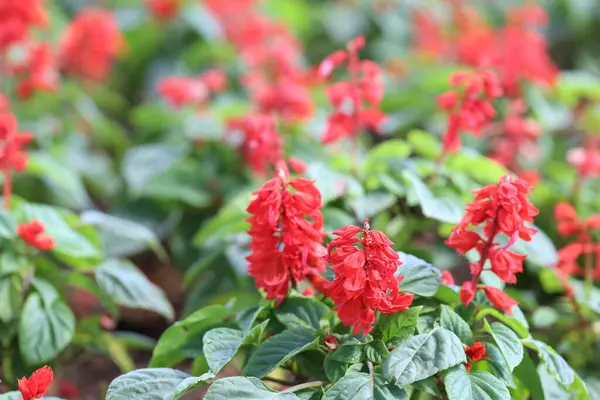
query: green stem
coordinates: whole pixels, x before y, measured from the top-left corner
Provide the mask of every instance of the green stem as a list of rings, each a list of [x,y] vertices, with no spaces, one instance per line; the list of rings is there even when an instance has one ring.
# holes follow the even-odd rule
[[[302,390],[312,388],[321,387],[327,384],[327,382],[323,381],[316,381],[312,382],[308,382],[294,386],[291,387],[279,393],[291,393]]]
[[[287,386],[292,386],[297,382],[291,381],[289,381],[281,379],[270,377],[264,377],[263,380],[272,382],[280,385]]]

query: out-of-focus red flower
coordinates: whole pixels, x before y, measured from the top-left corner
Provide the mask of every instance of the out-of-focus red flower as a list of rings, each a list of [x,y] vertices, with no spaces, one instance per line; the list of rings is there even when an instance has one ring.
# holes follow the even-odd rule
[[[16,75],[17,81],[16,93],[19,97],[25,99],[29,98],[34,91],[43,91],[52,92],[57,88],[59,79],[55,57],[49,44],[47,43],[33,44],[27,45],[26,54],[24,58],[17,63],[9,65],[11,72]]]
[[[17,122],[15,116],[8,113],[0,114],[0,167],[4,170],[10,170],[21,171],[25,169],[28,162],[28,158],[22,147],[33,140],[33,135],[28,132],[17,132]]]
[[[62,398],[69,400],[74,400],[80,396],[80,391],[77,386],[72,383],[72,382],[68,380],[63,378],[64,379],[57,379],[56,384],[57,382],[57,394]]]
[[[245,161],[256,174],[263,175],[267,172],[269,166],[273,165],[282,159],[283,154],[282,141],[279,133],[276,128],[276,121],[272,116],[263,114],[252,114],[241,118],[233,119],[228,122],[228,135],[240,142],[240,149]]]
[[[326,295],[328,294],[327,286],[330,282],[322,276],[317,270],[312,270],[307,274],[307,278],[313,287],[320,293]]]
[[[287,160],[287,162],[294,173],[302,174],[306,171],[307,167],[305,163],[301,160],[295,157],[292,157]]]
[[[486,359],[487,357],[485,344],[480,342],[473,342],[472,346],[464,345],[465,353],[469,360],[465,365],[467,371],[471,371],[472,366],[471,361],[476,362]]]
[[[200,105],[208,100],[210,94],[224,90],[226,86],[226,78],[224,73],[219,70],[210,70],[196,77],[171,76],[162,79],[158,85],[158,93],[176,107],[180,107],[186,105]]]
[[[588,137],[584,147],[578,147],[570,149],[567,153],[567,161],[576,168],[580,179],[584,179],[592,177],[596,177],[600,176],[600,141],[594,137]]]
[[[333,351],[337,349],[339,345],[338,341],[336,337],[330,334],[331,335],[327,335],[324,339],[324,343],[326,347],[327,347],[329,351]]]
[[[249,261],[249,274],[255,278],[256,286],[265,290],[267,299],[276,299],[279,303],[286,297],[291,285],[296,285],[304,280],[311,271],[323,271],[325,267],[323,258],[325,251],[322,245],[323,233],[323,218],[321,213],[322,203],[320,193],[312,181],[301,178],[289,179],[281,168],[273,179],[268,181],[257,191],[247,210],[252,215],[248,220],[251,226],[248,232],[252,239],[249,247],[251,254],[245,258]]]
[[[178,14],[181,4],[181,0],[143,0],[146,7],[152,15],[154,17],[159,20],[163,21],[167,21],[173,18]]]
[[[346,226],[332,233],[338,237],[332,240],[328,246],[327,260],[335,274],[335,280],[327,285],[328,293],[336,305],[336,310],[340,319],[345,326],[352,326],[354,335],[362,330],[362,334],[366,335],[372,330],[375,319],[375,310],[387,314],[407,309],[412,303],[413,295],[408,293],[399,293],[399,284],[403,278],[395,276],[398,267],[401,263],[398,255],[391,247],[392,243],[382,232],[370,229],[367,221],[362,229],[355,226]]]
[[[59,58],[63,70],[67,73],[97,81],[103,80],[110,72],[113,62],[124,49],[125,43],[114,15],[111,11],[93,8],[85,8],[77,15],[65,30],[61,39]]]
[[[516,283],[516,273],[522,272],[522,266],[525,256],[513,252],[508,249],[518,238],[528,242],[537,231],[525,224],[533,222],[533,218],[540,211],[532,205],[527,196],[531,188],[528,182],[505,175],[496,185],[489,185],[475,192],[475,198],[473,202],[467,205],[465,215],[452,232],[446,243],[449,247],[455,248],[460,255],[474,249],[479,253],[479,261],[470,265],[473,280],[464,283],[460,291],[461,302],[466,305],[473,301],[484,266],[489,260],[490,269],[503,281],[509,283]],[[483,289],[494,306],[505,311],[511,301],[516,304],[512,299],[505,295],[497,294],[498,289]],[[500,232],[509,237],[509,242],[502,246],[494,240]],[[480,233],[468,229],[479,225],[483,225]]]
[[[18,379],[18,388],[21,394],[23,400],[29,400],[40,399],[45,394],[54,378],[52,369],[48,366],[44,366],[33,373],[29,378],[23,377],[22,379]]]
[[[447,128],[443,138],[444,152],[457,152],[461,146],[459,133],[463,131],[471,132],[475,137],[480,137],[483,129],[490,125],[491,121],[496,114],[491,102],[503,93],[495,74],[489,71],[476,71],[472,73],[462,72],[454,73],[450,78],[450,84],[456,88],[445,93],[438,97],[438,107],[448,114]]]
[[[446,55],[450,48],[449,38],[445,33],[442,25],[434,17],[431,13],[424,11],[417,11],[412,14],[413,37],[412,42],[413,47],[420,53],[424,55],[428,58],[439,59]]]
[[[46,236],[41,235],[45,230],[44,226],[39,220],[35,219],[31,221],[32,222],[19,224],[17,230],[18,235],[29,245],[33,247],[37,248],[41,250],[49,250],[53,249],[55,244],[53,238]]]
[[[117,323],[114,318],[111,317],[107,315],[102,315],[100,319],[100,325],[103,329],[108,330],[113,330],[117,327]]]
[[[441,279],[444,284],[452,286],[453,285],[455,285],[455,280],[451,272],[447,270],[444,270],[441,275]]]
[[[13,44],[25,41],[29,36],[30,29],[34,26],[44,27],[49,19],[44,8],[44,0],[2,0],[0,3],[0,53]]]
[[[483,289],[486,296],[493,306],[508,315],[512,315],[512,307],[518,305],[517,301],[513,299],[501,290],[497,288],[489,286],[484,286]]]

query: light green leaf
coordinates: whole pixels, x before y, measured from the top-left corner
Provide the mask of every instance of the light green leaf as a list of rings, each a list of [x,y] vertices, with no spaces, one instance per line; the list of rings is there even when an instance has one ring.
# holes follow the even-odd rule
[[[391,341],[395,338],[399,339],[400,341],[412,335],[416,328],[419,315],[422,307],[418,306],[419,307],[412,307],[406,310],[400,312],[387,315],[382,315],[377,325],[381,331],[383,340],[387,343]]]
[[[446,305],[442,305],[442,307],[440,318],[440,326],[449,330],[458,336],[462,343],[467,344],[471,344],[473,340],[473,335],[471,330],[467,322],[462,319],[456,312]]]
[[[359,221],[363,221],[367,218],[371,218],[395,204],[396,200],[395,196],[386,192],[372,192],[364,194],[364,196],[353,198],[349,200],[349,204],[353,211]]]
[[[501,177],[507,174],[507,169],[494,160],[480,154],[473,153],[468,155],[464,150],[463,152],[453,154],[449,156],[445,163],[446,166],[453,172],[463,173],[481,183],[488,184],[497,183],[500,178]]]
[[[19,391],[14,391],[3,394],[0,394],[0,400],[18,400],[22,399],[23,396],[22,395]]]
[[[412,130],[408,133],[407,138],[408,142],[410,143],[416,153],[429,159],[433,160],[437,158],[441,153],[442,147],[439,141],[435,136],[427,132],[420,130]]]
[[[406,393],[400,388],[392,384],[386,384],[385,381],[375,374],[373,381],[368,374],[354,372],[350,372],[333,384],[325,393],[323,400],[362,400],[366,399],[379,400],[401,400],[407,398]]]
[[[443,222],[455,224],[459,222],[462,218],[465,205],[463,201],[457,197],[444,196],[440,197],[436,197],[422,181],[412,172],[405,170],[403,176],[409,186],[409,190],[412,190],[416,196],[421,207],[423,214],[427,217]]]
[[[273,336],[268,339],[254,351],[243,370],[244,375],[261,378],[267,375],[276,368],[294,356],[304,351],[317,347],[318,339],[312,329],[307,328],[297,327]]]
[[[575,380],[576,375],[574,371],[562,357],[550,346],[538,340],[529,338],[522,341],[522,344],[536,351],[542,363],[539,365],[543,365],[552,376],[567,390],[572,385]]]
[[[0,210],[0,238],[7,239],[12,239],[16,237],[17,233],[17,224],[13,216],[13,214],[3,210]]]
[[[165,171],[178,159],[184,155],[184,150],[172,147],[168,145],[160,143],[152,143],[130,148],[124,156],[122,173],[129,187],[130,192],[135,196],[139,195],[150,179]]]
[[[65,349],[72,339],[75,331],[75,317],[67,305],[62,301],[58,299],[49,305],[43,303],[39,294],[33,293],[28,296],[23,309],[23,315],[28,317],[20,319],[19,330],[19,350],[24,360],[31,365],[41,365],[55,358],[59,352]]]
[[[243,331],[227,328],[215,328],[207,332],[203,338],[203,352],[212,373],[216,374],[233,358],[240,347],[241,347],[244,336]]]
[[[331,312],[327,306],[313,298],[299,297],[287,297],[274,311],[275,315],[280,322],[288,328],[301,327],[311,327],[315,329],[320,329],[320,320]]]
[[[22,303],[23,279],[17,274],[12,274],[0,278],[0,322],[8,323],[19,316]]]
[[[391,162],[398,162],[410,156],[411,148],[405,141],[398,139],[389,139],[375,146],[368,152],[361,170],[362,179],[387,172],[389,168],[388,165]]]
[[[465,367],[461,365],[450,370],[446,375],[444,381],[448,400],[510,400],[511,398],[509,391],[503,383],[488,372],[482,371],[467,373]]]
[[[106,400],[142,400],[171,399],[180,384],[190,376],[181,371],[165,368],[146,368],[132,371],[118,377],[111,382],[108,388],[106,396]]]
[[[249,192],[242,192],[241,194],[230,201],[222,207],[216,215],[205,223],[195,235],[193,241],[195,245],[209,247],[233,234],[240,233],[247,231],[249,226],[246,220],[249,216],[246,209],[252,197]]]
[[[491,373],[509,387],[516,388],[514,380],[512,376],[512,372],[510,368],[506,359],[503,354],[497,346],[491,343],[485,343],[486,348],[487,360],[489,364],[490,370]]]
[[[170,400],[178,400],[184,395],[198,388],[207,384],[214,376],[213,374],[209,372],[197,377],[195,376],[187,378],[182,381],[175,388],[175,392]]]
[[[415,336],[400,344],[390,355],[383,366],[383,373],[387,379],[395,379],[398,386],[403,386],[427,378],[458,364],[466,362],[466,357],[463,345],[455,334],[444,328],[437,328],[428,333]]]
[[[430,297],[435,295],[441,285],[441,276],[439,270],[430,264],[416,257],[406,253],[398,252],[402,263],[395,274],[398,276],[404,276],[403,280],[400,284],[400,290],[407,291],[425,297]]]
[[[123,306],[157,312],[171,321],[174,317],[174,311],[172,306],[161,289],[157,286],[148,280],[146,276],[134,265],[130,262],[126,260],[109,259],[99,265],[96,271],[96,278],[98,283],[103,290],[114,299],[116,303]]]
[[[482,309],[475,314],[475,318],[479,320],[483,319],[486,315],[492,315],[492,316],[511,328],[521,338],[526,338],[530,336],[528,327],[527,322],[524,318],[525,317],[521,318],[522,313],[516,305],[513,309],[513,317],[509,316],[496,309],[491,307]]]
[[[545,400],[544,394],[541,381],[535,366],[529,355],[525,352],[523,360],[519,366],[515,368],[514,375],[527,389],[534,400]]]
[[[299,400],[295,394],[291,393],[283,393],[277,392],[269,388],[258,379],[252,377],[248,378],[242,377],[230,377],[217,380],[212,384],[204,396],[204,400],[234,400]]]
[[[491,334],[497,345],[504,357],[511,372],[519,365],[523,358],[524,351],[521,343],[518,337],[511,329],[499,322],[493,322],[491,325],[484,319],[484,329]]]

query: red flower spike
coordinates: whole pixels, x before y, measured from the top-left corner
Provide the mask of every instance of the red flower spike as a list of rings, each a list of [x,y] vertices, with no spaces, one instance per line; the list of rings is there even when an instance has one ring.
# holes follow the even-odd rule
[[[173,18],[178,14],[181,4],[181,0],[144,0],[144,4],[153,17],[161,21],[167,21]]]
[[[327,335],[324,339],[324,343],[326,347],[327,347],[329,351],[334,351],[340,346],[336,337],[330,334],[331,335]]]
[[[249,247],[251,254],[245,258],[249,261],[249,274],[255,278],[256,286],[265,290],[267,299],[276,299],[279,303],[286,297],[291,285],[295,286],[306,278],[313,271],[323,271],[325,267],[323,258],[325,251],[321,243],[324,236],[323,230],[323,218],[321,212],[321,196],[313,182],[302,178],[288,179],[284,171],[280,169],[278,175],[268,181],[257,191],[247,210],[252,215],[248,220],[251,226],[248,232],[252,239]]]
[[[25,41],[29,36],[31,29],[35,26],[42,27],[46,26],[48,18],[46,11],[44,9],[44,0],[21,0],[17,1],[4,1],[0,2],[0,54],[11,45]]]
[[[446,270],[441,273],[441,279],[444,284],[451,286],[455,285],[455,280],[451,272],[447,270]]]
[[[119,30],[117,22],[113,13],[106,10],[91,8],[85,8],[77,15],[63,33],[60,46],[60,61],[63,69],[66,73],[96,81],[101,81],[109,74],[112,64],[125,48],[124,38]]]
[[[34,92],[39,91],[51,92],[57,89],[59,79],[55,57],[49,44],[43,43],[41,44],[28,44],[25,49],[26,55],[18,62],[8,66],[15,76],[17,81],[16,91],[19,98],[28,99]]]
[[[175,107],[181,107],[185,105],[191,105],[200,106],[208,100],[211,94],[224,90],[226,86],[226,78],[223,72],[219,70],[210,70],[196,77],[188,77],[172,76],[164,78],[159,82],[157,92]]]
[[[54,240],[50,237],[40,235],[44,232],[45,228],[39,220],[33,219],[30,223],[22,224],[18,224],[17,231],[18,235],[29,245],[33,247],[37,248],[41,250],[50,250],[54,248]]]
[[[463,283],[463,284],[460,291],[460,298],[461,302],[465,305],[469,305],[474,299],[476,290],[474,283],[470,281],[467,281]]]
[[[344,325],[353,327],[353,334],[360,332],[365,335],[372,330],[375,319],[375,310],[387,314],[407,309],[413,301],[413,295],[406,293],[399,294],[398,283],[403,277],[396,278],[395,274],[400,263],[398,254],[390,247],[393,243],[381,232],[370,229],[367,221],[363,229],[353,226],[346,226],[332,233],[338,237],[332,240],[328,246],[327,261],[335,273],[335,280],[327,285],[328,293],[336,305],[336,310],[340,319]],[[361,247],[356,246],[357,242]]]
[[[22,377],[24,378],[18,380],[18,389],[20,392],[23,400],[29,400],[40,399],[45,394],[54,378],[52,369],[48,366],[44,366],[36,371],[28,378]]]
[[[512,315],[512,307],[519,304],[518,302],[507,295],[501,290],[497,288],[489,286],[485,286],[483,289],[486,296],[493,306],[508,315]]]

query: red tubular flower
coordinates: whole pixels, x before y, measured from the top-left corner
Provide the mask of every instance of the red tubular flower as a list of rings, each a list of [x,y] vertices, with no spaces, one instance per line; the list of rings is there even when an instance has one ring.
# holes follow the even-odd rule
[[[288,178],[282,169],[278,174],[254,193],[256,197],[249,205],[247,210],[252,216],[247,220],[251,225],[249,232],[251,242],[249,247],[251,254],[245,258],[249,261],[249,274],[255,278],[256,286],[265,290],[267,299],[276,299],[279,303],[285,298],[289,290],[290,284],[294,286],[301,282],[313,271],[323,271],[325,267],[323,258],[325,251],[322,245],[323,233],[323,218],[321,212],[321,196],[313,182],[302,178]]]
[[[96,81],[101,81],[109,74],[112,64],[124,48],[125,43],[113,13],[106,10],[91,8],[86,8],[80,12],[66,29],[61,39],[60,52],[60,60],[64,71],[70,74],[90,79]]]
[[[17,171],[21,171],[26,168],[28,160],[27,156],[23,150],[23,146],[33,140],[33,136],[29,133],[23,132],[17,132],[17,122],[15,116],[9,113],[0,111],[0,169],[4,177],[3,186],[4,208],[9,210],[12,191],[12,182],[11,175],[13,170]]]
[[[259,175],[264,175],[270,165],[273,165],[283,158],[283,145],[281,137],[276,128],[276,121],[271,115],[257,114],[253,114],[240,118],[230,120],[228,124],[229,131],[228,136],[231,140],[240,143],[240,149],[243,157],[246,162],[254,172]]]
[[[455,285],[455,280],[451,272],[447,270],[444,270],[441,275],[441,279],[444,284],[452,286],[453,285]]]
[[[484,286],[483,289],[486,296],[493,306],[508,315],[512,315],[512,307],[519,304],[518,302],[510,297],[501,290],[497,288],[489,286]]]
[[[33,373],[29,379],[25,377],[18,380],[18,388],[21,394],[23,400],[29,400],[40,399],[45,394],[54,378],[52,369],[48,366],[44,366]]]
[[[448,113],[448,124],[443,139],[444,152],[455,152],[459,150],[461,145],[459,135],[462,130],[470,132],[475,136],[479,137],[483,129],[487,127],[496,113],[491,102],[503,93],[495,74],[489,71],[476,71],[472,73],[458,72],[450,76],[450,83],[455,87],[461,87],[460,91],[456,89],[447,92],[438,97],[438,107]]]
[[[27,99],[36,91],[42,91],[51,92],[57,89],[59,78],[55,58],[50,45],[45,43],[34,45],[28,45],[26,56],[17,64],[10,65],[11,70],[16,76],[18,82],[16,90],[17,94],[20,98]]]
[[[369,229],[368,220],[363,229],[353,226],[346,226],[332,233],[337,236],[329,245],[328,250],[327,261],[335,272],[335,280],[327,285],[328,293],[336,305],[336,310],[340,319],[344,325],[353,327],[353,334],[360,332],[365,335],[371,331],[375,322],[375,310],[387,314],[407,309],[413,301],[413,295],[408,293],[399,293],[398,285],[403,277],[396,277],[395,273],[401,263],[398,255],[391,247],[392,243],[382,232]],[[356,246],[357,242],[361,247]]]
[[[158,93],[176,107],[180,107],[186,105],[194,105],[198,106],[205,102],[209,98],[210,94],[224,90],[226,86],[226,78],[224,73],[219,70],[210,70],[197,77],[186,77],[174,76],[163,78],[158,85]]]
[[[24,41],[28,38],[30,30],[33,26],[42,26],[46,25],[48,17],[43,7],[45,0],[20,0],[16,1],[4,0],[0,2],[0,53],[13,44]]]
[[[533,218],[540,211],[532,205],[527,197],[531,187],[529,183],[520,179],[515,179],[506,174],[496,185],[489,185],[475,192],[475,198],[473,203],[467,205],[465,216],[454,229],[446,242],[448,246],[456,249],[459,255],[474,249],[480,254],[479,261],[471,265],[472,280],[464,283],[460,294],[462,303],[467,305],[474,299],[480,275],[489,260],[490,269],[502,280],[508,283],[516,283],[516,273],[522,272],[522,264],[525,256],[513,252],[507,249],[519,238],[528,242],[536,231],[525,224],[533,222]],[[497,289],[491,288],[483,288],[493,304],[505,312],[516,303]],[[500,232],[509,237],[509,243],[503,246],[493,241]],[[472,226],[482,225],[481,234],[467,230]],[[505,305],[511,303],[510,307]]]
[[[470,359],[465,365],[467,371],[471,371],[472,366],[471,361],[475,362],[483,360],[487,358],[486,347],[484,343],[478,342],[473,342],[472,346],[464,345],[465,351],[466,356]]]
[[[181,0],[143,0],[146,7],[152,15],[152,16],[161,21],[167,21],[173,18],[178,14],[181,4]]]
[[[324,343],[326,347],[327,347],[329,351],[333,351],[337,349],[339,345],[338,341],[336,337],[330,334],[331,335],[327,335],[324,339]]]
[[[590,137],[585,142],[584,147],[578,147],[570,149],[567,153],[567,161],[577,169],[579,179],[583,180],[587,178],[591,178],[600,176],[600,141],[594,137]]]
[[[39,220],[34,219],[29,223],[23,224],[19,224],[17,230],[19,236],[29,245],[36,248],[43,250],[50,250],[54,248],[54,242],[53,238],[46,236],[41,235],[45,230],[44,226]]]

